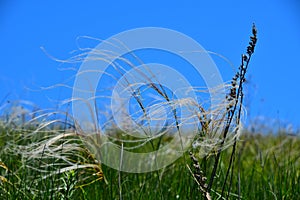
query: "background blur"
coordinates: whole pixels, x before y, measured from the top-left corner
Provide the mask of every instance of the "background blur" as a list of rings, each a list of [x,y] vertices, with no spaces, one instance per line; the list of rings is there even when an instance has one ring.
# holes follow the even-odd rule
[[[300,96],[300,67],[298,59],[300,52],[300,4],[298,0],[248,1],[201,1],[197,0],[176,2],[172,1],[88,1],[79,3],[74,1],[31,1],[1,0],[0,5],[0,54],[1,58],[0,73],[0,107],[8,101],[17,100],[24,100],[32,102],[42,108],[56,108],[61,100],[71,97],[71,89],[59,87],[48,89],[42,88],[61,83],[65,83],[72,86],[72,79],[67,80],[77,72],[63,69],[77,66],[56,61],[55,59],[65,60],[75,55],[73,51],[81,47],[98,45],[97,41],[85,39],[80,36],[87,36],[104,39],[123,31],[134,28],[150,26],[169,28],[184,33],[197,41],[207,50],[215,52],[229,59],[237,69],[239,65],[241,54],[245,52],[248,44],[252,23],[255,22],[258,30],[258,44],[248,72],[247,96],[245,103],[248,109],[248,122],[259,120],[278,126],[288,126],[292,129],[300,128],[300,106],[299,102]],[[229,65],[217,56],[213,56],[225,77],[228,81],[234,73]]]

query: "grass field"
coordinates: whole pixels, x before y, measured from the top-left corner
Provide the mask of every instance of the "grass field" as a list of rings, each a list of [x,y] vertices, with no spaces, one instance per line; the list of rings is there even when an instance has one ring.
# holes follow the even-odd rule
[[[41,158],[34,160],[24,156],[17,145],[29,145],[32,141],[24,139],[31,132],[2,126],[0,128],[0,199],[7,199],[202,199],[203,195],[193,177],[192,161],[187,153],[173,164],[161,170],[149,173],[135,174],[120,172],[102,165],[100,174],[95,168],[74,169],[44,178],[46,174],[56,168],[63,168],[61,158],[43,159],[46,155],[46,151],[40,154]],[[227,183],[223,197],[220,197],[232,148],[222,151],[218,170],[210,194],[213,199],[296,199],[300,196],[300,136],[285,135],[284,133],[266,135],[245,133],[241,137],[236,150],[231,180],[231,184]],[[199,160],[204,175],[210,175],[215,157],[213,154],[208,157]],[[41,167],[45,166],[45,163],[50,164],[42,171]],[[79,156],[73,158],[78,159],[75,163],[80,160]],[[87,157],[82,150],[81,155]],[[83,162],[88,162],[87,158]],[[94,162],[91,158],[89,162]]]

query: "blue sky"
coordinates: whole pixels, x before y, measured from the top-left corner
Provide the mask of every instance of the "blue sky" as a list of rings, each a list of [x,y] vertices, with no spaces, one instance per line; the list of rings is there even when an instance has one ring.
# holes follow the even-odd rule
[[[207,50],[223,55],[237,67],[240,63],[240,55],[245,52],[251,31],[251,25],[254,21],[258,29],[258,44],[248,72],[249,90],[245,104],[249,107],[248,120],[260,116],[292,123],[298,128],[300,124],[300,103],[300,86],[299,82],[300,68],[298,60],[300,52],[300,3],[295,0],[279,0],[267,1],[263,0],[243,1],[156,1],[80,1],[21,1],[6,1],[0,1],[0,53],[1,57],[0,76],[0,101],[17,99],[28,100],[44,108],[57,106],[57,101],[71,96],[71,91],[63,89],[38,90],[39,87],[44,87],[63,82],[75,72],[58,70],[64,67],[71,67],[56,61],[40,49],[42,47],[52,56],[59,59],[67,59],[72,56],[71,51],[78,49],[78,36],[89,36],[104,39],[123,31],[134,28],[145,27],[162,27],[179,31],[195,39]],[[89,42],[82,40],[84,45]],[[220,58],[212,57],[217,60]]]

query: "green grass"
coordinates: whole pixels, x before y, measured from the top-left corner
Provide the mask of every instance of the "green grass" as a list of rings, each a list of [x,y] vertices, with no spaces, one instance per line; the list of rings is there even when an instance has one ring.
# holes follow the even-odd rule
[[[191,172],[187,166],[192,169],[192,162],[187,153],[181,158],[171,165],[161,170],[149,173],[137,174],[131,174],[118,171],[105,166],[101,166],[103,172],[104,178],[100,179],[88,168],[81,170],[72,170],[43,179],[43,175],[48,172],[39,172],[28,167],[33,165],[38,168],[46,161],[42,159],[42,153],[40,160],[36,158],[36,163],[26,163],[33,160],[24,158],[20,153],[13,152],[11,147],[21,142],[30,144],[31,140],[19,140],[29,131],[21,130],[16,130],[2,126],[0,129],[0,148],[1,152],[0,157],[1,160],[0,171],[1,180],[0,185],[0,199],[122,199],[202,199],[202,193],[200,192]],[[223,195],[223,198],[234,199],[238,199],[238,195],[242,199],[297,199],[300,195],[300,191],[298,183],[300,182],[300,140],[299,136],[290,136],[282,134],[278,135],[269,135],[247,134],[242,135],[238,143],[234,163],[234,167],[232,175],[232,184],[225,185],[225,191],[231,191]],[[211,192],[212,199],[222,199],[220,196],[230,158],[231,148],[222,152],[216,177]],[[208,177],[212,169],[214,158],[214,154],[204,159],[199,159],[201,168]],[[54,163],[61,162],[57,159],[48,159],[47,163],[53,163],[53,166],[47,165],[50,172],[55,167]],[[82,183],[82,177],[89,173],[89,179]]]

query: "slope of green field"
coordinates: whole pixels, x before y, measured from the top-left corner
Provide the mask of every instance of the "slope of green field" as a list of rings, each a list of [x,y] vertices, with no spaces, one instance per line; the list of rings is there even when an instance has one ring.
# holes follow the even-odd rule
[[[187,152],[184,156],[171,165],[161,170],[149,173],[131,174],[117,171],[103,165],[97,169],[92,168],[74,169],[48,176],[44,176],[54,170],[65,167],[60,158],[49,158],[45,161],[42,157],[47,157],[47,151],[43,150],[35,159],[24,156],[28,149],[24,148],[24,152],[18,145],[29,146],[33,142],[25,136],[30,135],[31,131],[21,130],[0,126],[0,199],[101,199],[204,199],[202,194],[193,176],[193,163]],[[233,172],[231,169],[228,182],[223,186],[231,154],[231,148],[226,149],[222,153],[214,183],[210,194],[213,199],[296,199],[300,196],[300,137],[282,134],[275,135],[243,134],[239,141],[234,159]],[[213,154],[199,160],[203,173],[209,180],[215,156]],[[83,158],[78,155],[73,157],[72,162],[77,163],[87,162],[87,156],[82,151],[73,153],[81,154]],[[74,140],[74,136],[66,138],[66,140]],[[81,147],[80,141],[74,141]],[[35,143],[40,139],[34,138]],[[223,187],[225,192],[221,195]]]

